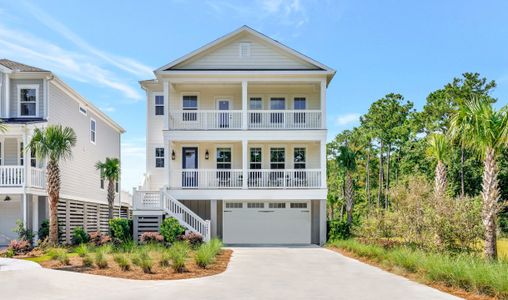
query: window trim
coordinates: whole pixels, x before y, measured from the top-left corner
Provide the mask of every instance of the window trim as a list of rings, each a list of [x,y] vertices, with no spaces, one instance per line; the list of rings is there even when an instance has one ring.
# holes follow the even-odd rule
[[[156,146],[158,147],[154,147],[154,167],[157,169],[162,169],[166,167],[165,161],[166,163],[165,157],[166,159],[166,154],[165,147],[161,146]],[[157,156],[157,149],[162,149],[163,153],[162,154],[164,155],[160,156]],[[157,159],[162,159],[162,166],[157,166]]]
[[[264,110],[264,97],[261,95],[257,95],[253,94],[248,96],[248,110],[251,111]],[[250,103],[251,105],[251,99],[253,98],[258,99],[258,97],[261,101],[261,108],[259,109],[252,109]]]
[[[295,110],[300,110],[304,111],[308,110],[308,105],[309,101],[308,96],[304,95],[293,95],[292,98],[292,109]],[[295,107],[296,101],[294,100],[298,99],[302,99],[301,98],[305,99],[305,108],[303,109],[298,109]]]
[[[274,170],[285,170],[287,167],[287,157],[286,157],[288,153],[287,151],[287,147],[285,146],[274,145],[270,145],[269,148],[269,169],[272,170],[272,161],[271,159],[272,157],[271,153],[272,149],[276,148],[280,148],[284,149],[284,168],[282,169],[273,169]],[[276,161],[275,163],[277,163]],[[278,163],[280,163],[279,161]]]
[[[17,117],[22,118],[35,118],[39,117],[39,93],[40,85],[38,84],[18,84],[17,87],[17,103],[18,101],[17,110]],[[21,115],[21,102],[22,104],[21,97],[21,90],[24,89],[35,89],[35,107],[36,105],[35,111],[35,115],[24,115],[26,116]]]
[[[89,132],[90,142],[95,145],[96,145],[97,137],[97,122],[94,118],[90,118],[89,127]],[[95,130],[92,130],[92,121],[94,124]],[[93,137],[95,138],[92,140],[92,132],[94,133]]]
[[[185,110],[183,106],[183,97],[186,96],[195,96],[197,97],[197,101],[196,110],[199,110],[200,108],[200,92],[182,92],[180,96],[180,106],[181,110]]]
[[[304,149],[305,153],[305,158],[304,165],[305,163],[305,168],[303,168],[303,170],[307,169],[307,163],[308,163],[307,159],[308,155],[308,151],[307,146],[303,145],[294,145],[292,149],[292,159],[293,169],[297,169],[295,167],[295,149],[299,148]]]
[[[87,114],[88,110],[83,106],[82,105],[78,105],[78,111],[85,116],[87,116]]]
[[[281,95],[273,94],[268,97],[268,110],[273,111],[271,110],[278,111],[283,111],[287,110],[288,104],[288,99],[287,95]],[[275,99],[283,98],[284,100],[284,108],[282,109],[272,109],[272,99],[276,98]]]
[[[239,42],[239,56],[240,58],[244,58],[251,57],[251,47],[252,43],[250,42]],[[244,56],[243,54],[243,50],[245,46],[246,52]]]
[[[219,144],[215,147],[214,151],[215,150],[214,156],[215,158],[215,169],[220,170],[217,166],[219,162],[217,161],[217,157],[218,149],[221,148],[229,149],[230,151],[231,160],[230,163],[231,167],[230,170],[233,169],[233,165],[234,159],[233,155],[234,149],[233,145],[229,144],[223,145]]]
[[[165,97],[163,93],[153,93],[152,99],[153,101],[153,107],[154,111],[153,112],[153,116],[158,117],[162,117],[165,115],[165,111],[166,101]],[[163,98],[163,104],[161,105],[156,103],[156,97],[158,96],[162,96]],[[163,107],[163,111],[162,115],[157,115],[157,108],[158,106],[162,106]]]
[[[248,164],[249,164],[248,167],[249,170],[256,170],[258,169],[252,169],[251,166],[252,163],[251,158],[251,150],[254,149],[260,149],[261,159],[260,163],[256,162],[253,163],[261,165],[259,170],[262,170],[263,168],[263,147],[259,146],[256,146],[252,145],[248,147],[248,154],[249,156],[248,161],[249,159]]]

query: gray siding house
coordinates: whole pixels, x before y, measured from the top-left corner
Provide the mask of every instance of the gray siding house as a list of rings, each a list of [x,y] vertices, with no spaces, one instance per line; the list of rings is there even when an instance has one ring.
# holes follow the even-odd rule
[[[77,143],[73,150],[73,158],[61,163],[61,186],[59,206],[59,220],[63,239],[68,241],[73,228],[80,225],[88,231],[107,231],[107,188],[99,172],[95,168],[95,163],[108,157],[120,157],[120,140],[124,129],[56,76],[53,72],[5,59],[0,59],[0,118],[7,126],[7,131],[0,134],[0,245],[8,244],[10,240],[17,237],[12,231],[18,219],[23,221],[26,227],[37,231],[41,223],[48,218],[48,207],[44,161],[38,161],[32,153],[26,153],[25,147],[30,140],[35,128],[43,128],[53,123],[73,128],[77,136]],[[128,209],[118,192],[115,202],[117,215],[126,216]]]

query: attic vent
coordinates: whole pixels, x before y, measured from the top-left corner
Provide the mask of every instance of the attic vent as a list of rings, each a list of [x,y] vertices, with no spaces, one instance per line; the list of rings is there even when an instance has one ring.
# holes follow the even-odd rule
[[[243,42],[239,44],[239,53],[240,57],[250,57],[251,53],[251,47],[250,43],[246,42]]]

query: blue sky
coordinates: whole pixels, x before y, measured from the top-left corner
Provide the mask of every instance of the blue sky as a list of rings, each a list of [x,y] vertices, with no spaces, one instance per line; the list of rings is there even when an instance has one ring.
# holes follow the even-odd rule
[[[167,0],[163,1],[0,1],[0,56],[51,70],[127,129],[123,139],[123,189],[129,190],[139,182],[145,167],[145,107],[144,94],[137,81],[152,78],[153,70],[245,24],[337,70],[328,92],[328,117],[329,139],[342,130],[357,125],[359,116],[367,111],[370,104],[390,92],[399,92],[421,109],[427,94],[464,72],[478,72],[499,84],[493,94],[498,100],[498,106],[508,103],[508,1],[471,1],[467,0],[429,1],[342,1],[294,0],[202,1]]]

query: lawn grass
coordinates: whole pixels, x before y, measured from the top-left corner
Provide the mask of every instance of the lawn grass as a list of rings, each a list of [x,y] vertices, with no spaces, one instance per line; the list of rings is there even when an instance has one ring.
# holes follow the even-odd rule
[[[498,253],[499,257],[503,259],[508,260],[508,238],[504,238],[506,239],[499,239],[498,242]]]
[[[355,240],[340,240],[329,243],[330,246],[345,250],[359,256],[367,259],[387,268],[392,268],[397,267],[402,269],[407,272],[415,274],[425,282],[443,284],[450,287],[459,288],[469,292],[497,297],[501,299],[508,299],[508,261],[502,259],[498,262],[489,262],[478,256],[462,254],[460,255],[452,255],[444,253],[431,253],[404,247],[398,247],[387,249],[380,246],[361,243]]]
[[[52,260],[52,258],[50,255],[46,254],[44,255],[33,257],[29,257],[21,258],[24,260],[40,263]],[[68,253],[68,257],[74,257],[79,255],[76,253]]]

